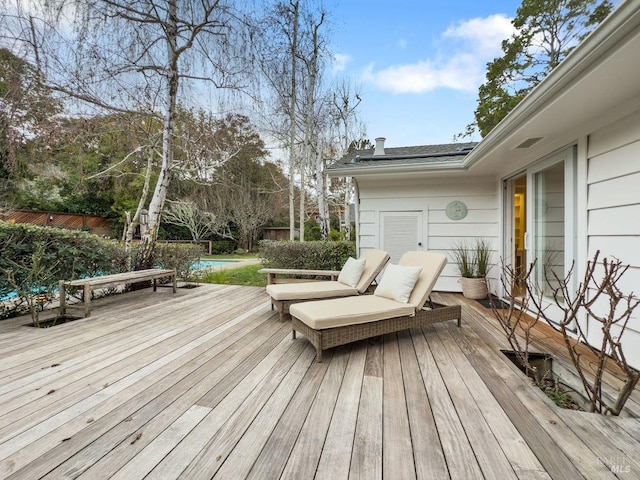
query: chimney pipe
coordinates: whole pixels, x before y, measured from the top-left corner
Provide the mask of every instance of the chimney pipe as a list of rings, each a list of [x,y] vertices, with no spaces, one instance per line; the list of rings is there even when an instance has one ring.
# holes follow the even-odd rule
[[[375,139],[376,144],[375,149],[373,155],[378,156],[385,155],[384,144],[384,143],[386,139],[385,137],[379,137]]]

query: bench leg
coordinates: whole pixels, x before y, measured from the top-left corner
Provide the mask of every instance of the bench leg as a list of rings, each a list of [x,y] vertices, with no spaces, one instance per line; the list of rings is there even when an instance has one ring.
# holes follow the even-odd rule
[[[91,295],[92,289],[91,285],[87,283],[87,284],[84,285],[83,295],[84,303],[84,314],[85,318],[90,316],[91,301]]]
[[[59,285],[60,309],[60,315],[63,316],[66,314],[66,291],[64,281],[59,281]]]
[[[176,293],[177,291],[177,282],[176,273],[174,272],[173,276],[172,274],[173,293]]]

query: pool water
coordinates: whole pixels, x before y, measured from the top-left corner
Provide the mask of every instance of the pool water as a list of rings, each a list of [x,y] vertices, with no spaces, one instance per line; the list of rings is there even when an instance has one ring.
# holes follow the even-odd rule
[[[236,260],[210,260],[206,259],[204,260],[200,260],[193,265],[192,269],[195,270],[206,269],[239,262]],[[14,292],[8,292],[6,295],[0,296],[0,302],[9,300],[17,298],[18,296],[17,292],[13,291]]]
[[[226,265],[238,262],[235,260],[200,260],[193,265],[192,269],[196,270],[209,268]]]

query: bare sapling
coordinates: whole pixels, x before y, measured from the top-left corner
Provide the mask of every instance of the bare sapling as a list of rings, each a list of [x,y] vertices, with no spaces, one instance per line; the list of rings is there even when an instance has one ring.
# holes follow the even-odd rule
[[[490,304],[492,312],[504,332],[519,365],[538,387],[545,381],[548,372],[544,370],[540,371],[530,360],[530,350],[533,339],[532,332],[540,318],[540,314],[534,315],[527,313],[532,299],[528,290],[522,287],[527,282],[534,268],[535,262],[531,264],[528,269],[521,273],[517,271],[512,265],[506,265],[502,259],[500,280],[504,294],[504,303],[508,304],[507,308],[499,308],[490,296]]]
[[[633,293],[626,294],[618,286],[621,278],[629,267],[616,259],[609,260],[605,257],[598,264],[599,250],[592,259],[588,262],[584,276],[575,293],[571,291],[571,279],[573,272],[573,265],[566,277],[560,278],[552,269],[545,269],[545,281],[551,288],[551,297],[561,312],[561,318],[547,318],[541,301],[542,297],[533,283],[527,282],[527,288],[538,312],[555,329],[561,333],[572,362],[582,383],[590,404],[590,411],[605,415],[619,415],[623,407],[640,379],[640,372],[629,365],[623,350],[622,338],[634,311],[640,301]],[[605,373],[612,363],[620,370],[624,382],[613,402],[603,395],[603,381]],[[585,318],[589,320],[589,329],[599,328],[603,338],[597,346],[587,342]],[[585,355],[585,351],[592,355]]]
[[[3,273],[6,275],[8,283],[14,288],[20,300],[27,304],[32,320],[34,327],[40,327],[39,313],[52,298],[56,282],[54,278],[53,272],[58,263],[57,261],[51,263],[46,253],[46,247],[42,242],[35,246],[33,253],[22,262],[18,263],[12,260],[8,260],[12,267],[7,269],[3,269]]]

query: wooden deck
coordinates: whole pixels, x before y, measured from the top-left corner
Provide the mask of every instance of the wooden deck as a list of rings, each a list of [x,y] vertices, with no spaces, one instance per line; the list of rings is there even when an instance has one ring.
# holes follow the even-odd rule
[[[435,301],[463,303],[463,328],[451,322],[362,342],[328,351],[322,364],[315,363],[313,347],[302,337],[292,341],[288,323],[280,323],[262,288],[206,285],[194,289],[162,290],[150,295],[145,290],[97,300],[91,317],[47,329],[27,327],[25,317],[0,322],[0,478],[174,479],[374,478],[471,479],[587,479],[640,478],[640,420],[633,418],[602,418],[589,414],[559,409],[529,383],[498,349],[506,346],[488,310],[457,295],[435,295]],[[554,351],[556,342],[541,329],[541,344]],[[640,412],[640,394],[636,391],[630,405],[633,414]]]

